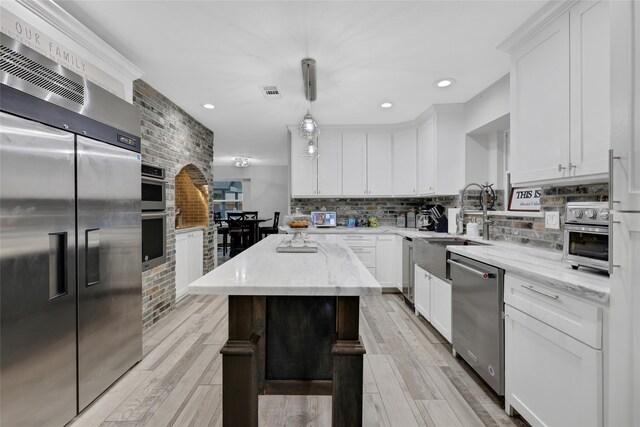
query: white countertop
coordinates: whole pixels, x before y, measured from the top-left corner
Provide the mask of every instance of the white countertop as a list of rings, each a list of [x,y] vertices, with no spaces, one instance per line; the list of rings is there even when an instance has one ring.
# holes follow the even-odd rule
[[[292,237],[281,234],[269,236],[212,271],[188,285],[189,294],[249,295],[344,296],[381,295],[381,286],[345,243],[338,236],[313,236],[318,242],[318,253],[278,253],[275,248],[283,239]]]
[[[569,292],[578,296],[601,303],[608,304],[610,293],[610,285],[608,276],[586,271],[575,270],[568,264],[561,261],[562,254],[558,252],[548,251],[540,249],[524,247],[503,242],[493,242],[492,246],[449,246],[448,251],[469,257],[481,262],[501,268],[512,274]]]
[[[175,229],[175,234],[180,234],[197,231],[205,231],[203,230],[207,227],[201,226],[193,226],[189,227],[179,228]]]
[[[560,252],[524,246],[502,241],[483,241],[480,237],[452,236],[447,234],[423,231],[413,228],[401,228],[390,226],[382,226],[375,228],[350,228],[344,227],[322,228],[311,228],[306,231],[310,234],[345,234],[349,233],[364,234],[394,234],[409,238],[428,237],[458,237],[481,242],[487,246],[448,246],[448,250],[503,269],[510,273],[570,292],[576,295],[599,303],[608,304],[610,293],[610,284],[608,276],[581,270],[573,270],[570,265],[561,261],[562,256]]]

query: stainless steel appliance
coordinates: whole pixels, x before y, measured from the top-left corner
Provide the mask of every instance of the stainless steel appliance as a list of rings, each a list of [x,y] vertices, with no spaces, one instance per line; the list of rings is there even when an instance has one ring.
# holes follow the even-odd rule
[[[402,260],[403,264],[402,277],[402,291],[406,302],[413,306],[415,295],[414,291],[415,289],[415,272],[414,249],[413,239],[406,237],[403,240],[403,245]]]
[[[142,357],[141,323],[140,212],[140,117],[138,109],[2,34],[0,62],[0,222],[0,290],[1,294],[0,351],[0,426],[64,425]]]
[[[504,395],[504,346],[503,291],[504,270],[455,254],[451,254],[449,261],[451,268],[450,272],[452,283],[452,345],[456,354],[462,357],[498,395]]]
[[[166,224],[167,212],[160,212],[151,211],[142,213],[142,272],[166,262]]]
[[[141,207],[143,211],[164,211],[166,208],[165,172],[166,171],[162,168],[146,164],[141,164],[141,173],[142,177],[141,182]]]
[[[142,223],[142,272],[167,262],[166,261],[166,197],[165,180],[166,174],[165,169],[147,164],[142,164],[141,169],[141,191]],[[176,219],[181,218],[179,208],[176,214]]]
[[[573,202],[567,204],[564,229],[563,261],[568,262],[575,269],[584,266],[593,268],[603,271],[609,271],[609,208],[607,202]]]

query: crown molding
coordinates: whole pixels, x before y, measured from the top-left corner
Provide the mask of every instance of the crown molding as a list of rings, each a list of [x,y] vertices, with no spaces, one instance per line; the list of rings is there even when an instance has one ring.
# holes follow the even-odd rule
[[[511,54],[519,48],[524,43],[552,21],[572,7],[572,6],[580,0],[550,0],[502,42],[496,48]]]
[[[70,39],[127,79],[133,81],[138,79],[144,75],[143,71],[127,59],[53,1],[15,0],[16,3],[43,20],[55,29]]]

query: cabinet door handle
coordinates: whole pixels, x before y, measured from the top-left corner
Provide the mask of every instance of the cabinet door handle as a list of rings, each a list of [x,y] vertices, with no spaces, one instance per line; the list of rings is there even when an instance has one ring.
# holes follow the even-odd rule
[[[570,173],[572,169],[577,169],[577,165],[575,165],[570,162],[568,164],[568,170]]]
[[[608,196],[609,202],[609,209],[613,211],[613,203],[620,203],[620,201],[613,200],[614,193],[613,187],[614,171],[613,173],[614,165],[614,160],[619,160],[621,156],[614,156],[614,152],[612,148],[609,151],[609,198]],[[610,248],[611,251],[611,245]],[[611,236],[611,231],[610,234]]]
[[[552,299],[557,300],[559,299],[559,296],[557,295],[548,294],[548,293],[541,291],[537,289],[532,286],[528,285],[521,285],[521,286],[534,292],[542,295]]]
[[[608,246],[609,250],[608,255],[608,272],[610,275],[613,274],[613,269],[621,266],[614,264],[613,253],[614,255],[613,246],[613,232],[614,232],[613,228],[614,224],[618,224],[621,222],[613,220],[614,213],[610,211],[609,216],[609,223],[608,242]]]
[[[567,168],[564,166],[561,165],[563,164],[558,164],[558,172],[561,172]]]

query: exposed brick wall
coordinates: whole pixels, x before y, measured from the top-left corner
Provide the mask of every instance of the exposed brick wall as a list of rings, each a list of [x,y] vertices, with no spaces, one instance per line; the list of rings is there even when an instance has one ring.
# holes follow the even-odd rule
[[[541,206],[541,211],[560,211],[560,230],[549,230],[545,228],[544,218],[510,217],[492,217],[494,223],[490,229],[490,239],[495,240],[502,240],[520,244],[555,250],[562,250],[563,235],[562,231],[565,217],[565,209],[567,202],[582,201],[608,201],[608,183],[560,186],[550,186],[542,187]],[[458,197],[449,195],[424,198],[343,199],[291,199],[292,212],[298,206],[304,214],[325,207],[330,211],[337,211],[338,225],[344,225],[347,218],[353,216],[357,218],[372,215],[377,216],[381,225],[395,225],[397,214],[406,212],[412,208],[418,209],[423,204],[441,204],[446,208],[459,206]],[[497,196],[496,210],[505,210],[501,191]],[[471,219],[481,223],[481,217],[468,215],[465,220]],[[470,191],[471,197],[478,195],[479,191]],[[468,200],[464,206],[473,206],[473,202]]]
[[[205,184],[195,184],[190,174],[202,173],[198,171],[189,171],[190,167],[184,167],[176,176],[175,181],[176,211],[180,209],[180,214],[176,214],[176,218],[180,218],[180,221],[176,220],[176,228],[184,228],[198,226],[208,227],[208,186]],[[194,168],[196,166],[190,165]]]
[[[291,199],[291,206],[292,212],[295,212],[295,208],[299,207],[302,213],[306,213],[319,210],[324,207],[329,211],[336,211],[337,215],[337,221],[339,225],[345,225],[348,218],[351,217],[359,218],[372,215],[377,217],[380,225],[396,225],[396,217],[401,213],[405,213],[413,208],[418,209],[424,203],[424,199],[416,198],[347,198],[343,199]]]
[[[142,281],[143,303],[143,328],[147,328],[155,323],[175,307],[175,177],[186,165],[193,165],[200,170],[211,189],[213,184],[213,173],[212,166],[214,137],[213,133],[152,87],[142,80],[136,80],[133,86],[134,93],[133,102],[140,107],[142,118],[142,162],[166,168],[167,228],[166,242],[167,246],[167,262],[143,273]],[[213,201],[211,192],[208,196],[208,207],[209,225],[204,231],[204,255],[203,266],[206,273],[214,267],[215,247],[215,236],[213,226]]]

